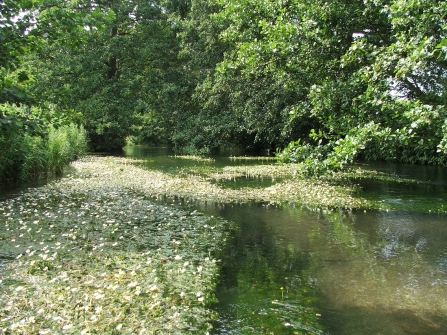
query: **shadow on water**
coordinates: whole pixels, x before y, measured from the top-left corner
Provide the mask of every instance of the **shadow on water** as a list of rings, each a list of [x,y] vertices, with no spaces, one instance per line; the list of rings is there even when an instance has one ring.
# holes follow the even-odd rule
[[[439,166],[431,166],[400,164],[379,163],[365,165],[360,165],[361,169],[379,171],[398,178],[398,180],[383,180],[379,182],[376,180],[363,180],[359,182],[362,189],[361,195],[367,199],[383,201],[385,207],[396,208],[415,212],[419,211],[426,212],[429,210],[433,213],[446,213],[447,209],[446,198],[447,200],[447,168]]]

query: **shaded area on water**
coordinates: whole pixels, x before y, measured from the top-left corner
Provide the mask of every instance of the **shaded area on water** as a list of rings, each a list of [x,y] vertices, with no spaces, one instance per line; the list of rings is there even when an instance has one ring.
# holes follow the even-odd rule
[[[379,201],[383,202],[383,208],[397,208],[397,209],[417,212],[446,213],[447,209],[447,168],[439,166],[427,166],[403,164],[377,163],[366,165],[360,165],[361,169],[374,170],[385,173],[398,178],[398,180],[363,180],[359,181],[362,191],[360,195],[369,200]]]

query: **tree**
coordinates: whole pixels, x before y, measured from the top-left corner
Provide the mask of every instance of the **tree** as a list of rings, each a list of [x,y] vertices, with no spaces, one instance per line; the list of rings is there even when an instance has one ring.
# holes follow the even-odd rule
[[[342,57],[341,66],[350,70],[350,76],[339,85],[325,83],[314,87],[311,94],[314,106],[314,112],[320,120],[323,130],[321,138],[335,133],[332,142],[333,150],[328,159],[336,167],[351,162],[355,158],[378,160],[446,164],[445,144],[445,65],[445,50],[439,47],[445,35],[445,24],[446,4],[428,0],[414,2],[396,1],[383,5],[378,5],[373,1],[365,2],[364,15],[373,11],[382,23],[379,30],[373,30],[370,25],[363,28],[364,33],[354,40],[349,49]],[[341,114],[334,114],[337,110],[336,106],[342,106]],[[377,37],[371,36],[373,32]]]
[[[114,150],[124,146],[126,137],[131,134],[139,115],[150,113],[151,96],[156,96],[152,90],[161,63],[165,64],[163,58],[170,53],[169,42],[171,32],[161,5],[156,1],[125,1],[111,0],[98,2],[86,2],[87,9],[102,12],[114,11],[116,17],[105,25],[104,30],[88,29],[84,30],[84,43],[75,50],[59,45],[48,46],[44,52],[40,54],[42,69],[39,78],[47,83],[40,94],[59,92],[64,93],[53,95],[54,103],[82,112],[86,129],[95,150]],[[53,59],[51,64],[44,66],[47,58]]]
[[[34,80],[34,76],[28,67],[23,67],[23,57],[29,53],[38,51],[43,44],[61,43],[72,47],[82,44],[84,35],[83,31],[87,25],[91,29],[99,28],[113,17],[113,12],[103,13],[94,8],[87,12],[81,9],[77,1],[66,1],[59,3],[48,0],[38,0],[32,1],[24,0],[10,1],[6,0],[0,3],[0,41],[1,45],[0,52],[0,102],[32,104],[44,100],[44,97],[32,97],[28,89],[28,84]]]

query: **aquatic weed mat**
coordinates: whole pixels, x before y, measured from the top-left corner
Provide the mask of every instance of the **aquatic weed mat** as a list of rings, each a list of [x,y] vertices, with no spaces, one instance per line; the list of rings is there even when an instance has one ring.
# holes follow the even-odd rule
[[[90,181],[73,176],[36,189],[30,189],[13,198],[0,202],[0,242],[1,246],[0,275],[0,333],[9,334],[206,334],[216,316],[208,307],[215,300],[214,293],[219,268],[216,259],[226,239],[227,223],[219,219],[170,205],[155,204],[141,193],[133,190],[120,178]]]
[[[342,208],[371,208],[372,204],[364,199],[356,197],[355,194],[358,190],[352,185],[335,185],[325,180],[316,179],[300,178],[297,172],[296,165],[291,164],[283,165],[269,165],[265,164],[248,166],[218,168],[200,165],[179,169],[175,175],[141,166],[139,161],[114,157],[88,157],[73,164],[77,175],[88,179],[88,183],[94,183],[98,180],[120,180],[133,189],[141,190],[150,196],[180,198],[199,202],[222,203],[236,203],[261,202],[276,205],[288,203],[301,206],[312,210]],[[236,188],[222,187],[216,184],[222,181],[237,180],[241,178],[258,178],[273,179],[271,184],[267,187],[244,187]]]

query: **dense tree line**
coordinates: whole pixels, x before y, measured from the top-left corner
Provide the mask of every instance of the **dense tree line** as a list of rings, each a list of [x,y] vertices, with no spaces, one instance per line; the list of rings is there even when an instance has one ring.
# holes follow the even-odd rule
[[[263,1],[259,0],[71,0],[5,1],[0,4],[2,16],[1,33],[0,103],[37,106],[64,120],[69,119],[85,126],[93,150],[109,150],[122,147],[129,138],[135,143],[161,142],[173,144],[178,152],[205,154],[223,147],[236,146],[248,150],[279,150],[279,157],[285,161],[303,162],[310,173],[339,168],[355,159],[398,161],[417,163],[447,164],[446,77],[447,57],[447,3],[433,0],[395,1],[359,0],[346,1],[300,0]]]

